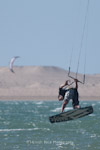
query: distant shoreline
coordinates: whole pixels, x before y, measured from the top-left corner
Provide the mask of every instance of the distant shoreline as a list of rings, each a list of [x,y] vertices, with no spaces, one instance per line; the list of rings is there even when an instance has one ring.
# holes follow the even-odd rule
[[[58,100],[57,96],[51,96],[53,97],[49,96],[0,96],[0,101],[11,101],[9,100],[14,101],[18,101],[16,100],[22,101],[26,100],[27,101],[57,101]],[[100,97],[80,97],[80,101],[100,101]]]
[[[14,68],[15,74],[11,73],[8,68],[9,67],[0,67],[0,100],[28,100],[34,100],[41,101],[45,100],[47,101],[49,100],[54,101],[52,100],[58,101],[58,94],[59,86],[65,82],[65,80],[69,80],[69,77],[67,77],[68,71],[58,67],[50,66],[28,66],[18,67],[14,66]],[[89,100],[96,100],[100,101],[100,74],[95,74],[97,75],[86,75],[86,81],[85,85],[81,84],[79,86],[79,100]],[[82,80],[83,76],[82,74],[78,74],[78,79],[81,80]],[[74,71],[73,73],[72,71],[71,74],[74,78],[75,74]]]

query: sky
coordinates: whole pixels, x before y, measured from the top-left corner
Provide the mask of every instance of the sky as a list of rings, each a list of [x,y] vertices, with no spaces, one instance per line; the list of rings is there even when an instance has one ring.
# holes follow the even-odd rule
[[[20,66],[56,66],[68,70],[69,65],[72,71],[77,72],[78,63],[79,61],[79,65],[78,72],[81,73],[86,73],[91,74],[95,74],[100,73],[100,13],[100,0],[89,0],[89,6],[87,15],[86,17],[87,8],[88,0],[0,0],[0,53],[1,51],[0,58],[0,66],[8,66],[10,59],[14,56],[20,56],[20,58],[16,60],[15,65]],[[83,41],[82,39],[83,31],[84,31]],[[85,15],[87,20],[85,22]],[[80,45],[82,40],[82,46]],[[85,23],[85,28],[83,27]]]

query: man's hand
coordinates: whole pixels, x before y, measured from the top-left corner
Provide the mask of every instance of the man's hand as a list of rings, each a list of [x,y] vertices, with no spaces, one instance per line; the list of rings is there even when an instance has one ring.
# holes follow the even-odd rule
[[[79,82],[79,80],[78,79],[74,79],[75,82]]]
[[[69,85],[70,80],[67,80],[65,83],[65,85]]]

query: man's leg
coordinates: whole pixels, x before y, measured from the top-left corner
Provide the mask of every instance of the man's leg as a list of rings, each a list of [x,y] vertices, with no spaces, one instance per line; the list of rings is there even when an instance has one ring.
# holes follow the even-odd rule
[[[64,110],[64,109],[68,103],[67,99],[66,102],[65,100],[62,106],[61,112],[65,111]]]

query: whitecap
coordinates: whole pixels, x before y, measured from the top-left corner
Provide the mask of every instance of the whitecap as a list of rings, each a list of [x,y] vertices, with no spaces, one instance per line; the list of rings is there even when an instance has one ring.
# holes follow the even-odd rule
[[[66,111],[71,110],[74,108],[70,107],[67,107],[63,110],[68,110]]]
[[[43,128],[42,130],[46,131],[50,131],[50,129],[48,128]]]
[[[23,131],[30,131],[40,129],[38,128],[30,128],[26,129],[0,129],[0,132],[10,132]]]
[[[28,105],[28,102],[24,102],[25,105]]]
[[[44,104],[43,103],[43,101],[39,101],[39,102],[34,103],[38,105]]]
[[[61,112],[61,107],[57,107],[59,108],[55,108],[54,110],[51,110],[51,112]],[[71,110],[73,108],[71,107],[67,107],[63,110],[66,111]]]
[[[90,114],[89,116],[93,117],[97,115],[94,114]]]
[[[82,106],[83,105],[87,105],[89,103],[83,102]]]
[[[15,103],[15,105],[19,105],[19,102],[15,101],[14,105]]]
[[[21,135],[18,134],[15,136],[19,137]]]
[[[93,103],[92,106],[95,106],[97,104]]]
[[[61,106],[60,108],[56,108],[50,111],[53,112],[60,112],[61,110]]]
[[[27,125],[33,125],[31,126],[36,127],[35,123],[31,122],[27,123]]]
[[[16,149],[19,149],[19,145],[16,145],[12,148]]]
[[[4,121],[4,123],[3,121],[4,125],[9,125],[11,123],[8,121]]]
[[[34,128],[34,130],[39,130],[39,128]]]
[[[9,136],[7,135],[9,134],[4,134],[5,137]]]
[[[89,137],[94,138],[96,137],[96,134],[93,134]]]

